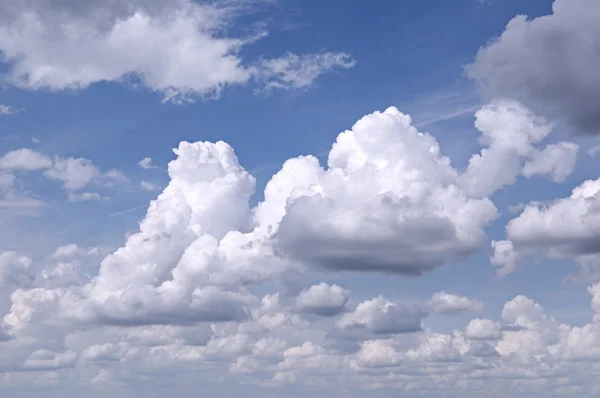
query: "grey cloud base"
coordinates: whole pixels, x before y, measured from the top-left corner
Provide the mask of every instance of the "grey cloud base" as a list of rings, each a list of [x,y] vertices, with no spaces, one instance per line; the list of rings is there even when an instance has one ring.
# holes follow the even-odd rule
[[[552,14],[528,20],[526,16],[518,16],[508,23],[503,33],[492,43],[480,49],[473,63],[466,67],[467,76],[476,82],[486,97],[504,97],[516,99],[545,116],[565,120],[572,125],[577,132],[591,134],[600,134],[600,72],[600,26],[597,22],[600,18],[600,9],[596,0],[554,0]]]

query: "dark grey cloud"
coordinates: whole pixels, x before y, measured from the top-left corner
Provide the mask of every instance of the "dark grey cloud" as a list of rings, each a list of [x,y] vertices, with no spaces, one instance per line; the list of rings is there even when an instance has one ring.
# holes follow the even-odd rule
[[[480,49],[473,63],[465,67],[467,76],[475,82],[485,97],[506,97],[518,100],[549,119],[567,121],[578,133],[600,134],[600,40],[600,3],[596,0],[554,0],[552,14],[532,19],[519,15],[509,22],[504,31],[497,39]]]

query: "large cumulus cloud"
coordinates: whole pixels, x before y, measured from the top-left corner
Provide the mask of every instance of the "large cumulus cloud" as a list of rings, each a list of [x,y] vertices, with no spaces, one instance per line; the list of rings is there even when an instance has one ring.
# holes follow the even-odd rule
[[[0,331],[3,356],[0,369],[47,372],[49,377],[73,377],[97,385],[136,384],[142,375],[163,374],[166,365],[181,377],[200,370],[276,388],[291,383],[302,385],[345,378],[369,387],[410,389],[415,383],[432,394],[445,391],[460,376],[465,389],[477,392],[481,378],[517,376],[526,382],[550,373],[545,365],[580,367],[568,361],[590,360],[596,353],[597,318],[585,327],[562,325],[528,298],[519,296],[505,306],[501,321],[479,318],[450,334],[430,330],[427,309],[437,314],[481,311],[481,301],[440,291],[428,303],[407,303],[392,297],[355,295],[333,281],[304,285],[302,278],[296,290],[281,285],[303,273],[328,279],[342,271],[385,272],[406,275],[418,275],[486,247],[486,227],[498,213],[489,197],[524,173],[526,163],[545,150],[538,146],[550,133],[552,127],[519,104],[499,100],[476,114],[476,128],[482,133],[482,150],[464,171],[456,170],[442,153],[435,139],[411,126],[410,117],[393,108],[365,116],[336,139],[325,167],[312,155],[289,159],[267,184],[263,200],[253,208],[250,204],[256,180],[240,165],[232,147],[223,142],[183,142],[174,150],[176,157],[168,166],[170,183],[150,204],[137,232],[130,234],[122,246],[91,267],[100,251],[69,244],[50,253],[39,275],[32,275],[29,258],[13,253],[2,255],[6,297]],[[507,154],[519,164],[513,169],[494,168]],[[598,286],[590,286],[593,309],[598,310]],[[553,177],[554,167],[542,167],[540,173]],[[523,377],[524,364],[535,369]],[[485,169],[498,174],[491,181]]]

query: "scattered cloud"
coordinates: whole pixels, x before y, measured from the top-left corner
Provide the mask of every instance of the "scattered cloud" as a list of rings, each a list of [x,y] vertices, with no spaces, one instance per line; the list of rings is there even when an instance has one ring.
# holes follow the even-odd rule
[[[6,116],[13,115],[20,112],[21,110],[12,106],[11,106],[0,104],[0,116]]]
[[[153,168],[157,167],[153,165],[152,160],[150,157],[146,157],[144,158],[138,162],[138,165],[143,169],[147,170]]]
[[[15,150],[8,152],[1,157],[0,158],[0,169],[9,170],[18,170],[31,171],[35,170],[46,169],[52,166],[52,161],[49,157],[31,149],[23,148],[21,149]]]
[[[142,190],[151,191],[155,191],[160,189],[161,188],[151,182],[145,181],[141,181],[140,183],[140,187]]]

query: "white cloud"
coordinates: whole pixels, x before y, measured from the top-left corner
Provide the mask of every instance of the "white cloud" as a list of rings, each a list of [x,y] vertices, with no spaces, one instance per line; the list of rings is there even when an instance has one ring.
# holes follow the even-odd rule
[[[69,192],[68,195],[68,199],[69,201],[74,203],[78,202],[91,201],[98,201],[104,199],[101,195],[96,192],[83,192],[77,193]]]
[[[21,110],[12,106],[0,104],[0,116],[4,116],[13,115],[19,112]]]
[[[478,312],[483,310],[483,304],[481,301],[467,298],[463,296],[459,296],[442,291],[433,294],[432,298],[426,304],[427,309],[435,313],[448,314],[458,314],[468,312]]]
[[[280,58],[264,60],[260,64],[260,71],[261,77],[266,81],[265,90],[278,89],[304,89],[310,87],[321,74],[339,68],[348,69],[353,67],[356,62],[349,54],[343,53],[337,53],[325,52],[327,53],[311,54],[299,56],[295,54],[289,53]]]
[[[188,0],[148,1],[129,1],[126,5],[109,0],[83,5],[74,2],[54,1],[50,3],[44,2],[19,0],[1,8],[0,15],[4,22],[0,31],[0,49],[11,66],[9,77],[12,84],[32,89],[80,89],[102,81],[117,82],[139,81],[143,85],[164,95],[165,100],[188,101],[197,96],[217,96],[227,86],[245,84],[252,80],[259,80],[268,86],[305,87],[320,75],[338,66],[349,67],[352,62],[345,54],[286,55],[281,61],[275,59],[254,63],[242,59],[240,50],[267,33],[244,38],[232,37],[227,33],[232,21],[244,12],[242,7],[231,2],[196,2]]]
[[[152,163],[152,159],[150,157],[146,157],[144,158],[138,162],[138,164],[142,169],[146,169],[147,170],[154,167]]]
[[[100,172],[89,159],[81,158],[72,158],[74,157],[65,158],[56,156],[53,166],[44,172],[44,174],[47,178],[63,182],[63,187],[68,191],[76,191],[84,188],[101,174]]]
[[[465,329],[465,336],[470,339],[481,340],[499,340],[502,336],[502,327],[500,323],[492,321],[488,319],[481,319],[477,318],[471,320]]]
[[[518,262],[531,255],[538,253],[554,258],[561,258],[574,259],[580,262],[582,267],[591,266],[598,267],[598,262],[600,251],[598,244],[600,237],[600,218],[597,211],[600,195],[600,180],[589,180],[574,189],[569,197],[557,199],[551,203],[545,204],[534,202],[528,204],[517,217],[513,218],[506,226],[507,240],[492,243],[494,250],[492,261],[501,268],[499,272],[503,274],[507,274],[515,270]],[[593,278],[599,276],[593,273],[589,276]]]
[[[418,331],[422,328],[422,320],[427,314],[420,307],[403,304],[399,304],[388,301],[384,297],[380,296],[370,300],[365,301],[359,304],[353,312],[343,315],[338,324],[340,328],[345,329],[363,328],[375,334],[384,334],[407,333]]]
[[[265,191],[265,202],[259,206],[256,213],[260,223],[279,225],[276,235],[278,248],[286,255],[319,268],[338,270],[374,270],[416,275],[441,265],[449,258],[466,256],[480,248],[485,239],[484,227],[496,217],[497,210],[488,198],[472,198],[467,192],[457,188],[459,173],[451,167],[449,159],[441,154],[438,144],[432,136],[418,132],[411,124],[411,118],[392,107],[383,112],[376,112],[361,119],[351,129],[339,135],[329,154],[327,170],[322,169],[314,157],[306,157],[288,161],[283,168],[269,183]]]
[[[296,299],[296,307],[299,311],[307,313],[312,313],[324,316],[334,316],[344,311],[346,303],[349,297],[349,292],[337,285],[329,285],[325,283],[311,286],[310,288],[301,292]]]
[[[142,190],[151,191],[155,191],[160,189],[159,187],[150,182],[146,181],[141,181],[140,183],[140,187]]]
[[[52,166],[52,161],[49,157],[31,149],[23,148],[21,149],[15,150],[8,152],[1,157],[0,158],[0,169],[11,170],[21,170],[30,171],[44,169],[48,168]]]

